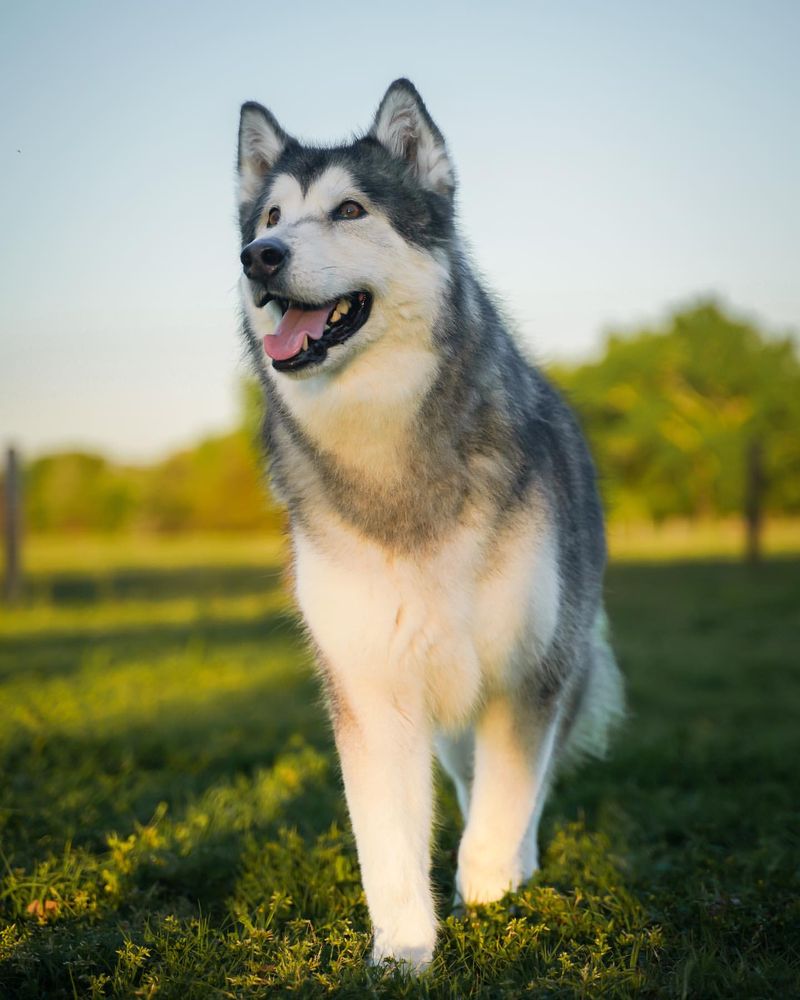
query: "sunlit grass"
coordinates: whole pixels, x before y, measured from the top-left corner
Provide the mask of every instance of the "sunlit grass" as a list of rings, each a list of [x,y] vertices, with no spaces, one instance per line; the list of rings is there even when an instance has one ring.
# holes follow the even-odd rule
[[[179,534],[171,535],[145,534],[97,535],[89,534],[31,535],[24,539],[24,561],[26,569],[35,575],[58,572],[98,573],[128,569],[153,569],[177,566],[184,567],[243,566],[260,567],[281,565],[287,542],[282,536],[272,534],[256,535],[231,533],[225,534]]]
[[[787,558],[752,570],[730,563],[613,566],[607,582],[611,617],[630,696],[630,717],[608,762],[589,765],[560,783],[544,818],[543,871],[524,891],[465,917],[448,916],[459,823],[452,791],[442,784],[434,872],[445,922],[434,967],[416,984],[395,970],[369,970],[363,960],[369,941],[367,917],[331,739],[307,652],[283,595],[276,542],[265,540],[228,540],[185,540],[128,547],[94,543],[92,559],[69,564],[80,543],[40,544],[27,598],[20,608],[0,613],[0,921],[0,998],[148,997],[171,998],[351,997],[512,998],[524,997],[787,997],[798,995],[800,960],[800,774],[800,678],[796,650],[800,647],[799,562]]]
[[[32,535],[24,539],[24,562],[26,571],[35,580],[51,574],[90,574],[100,578],[125,570],[184,568],[243,567],[275,569],[285,562],[287,547],[285,538],[273,534],[253,535],[232,533],[227,534],[127,535]],[[608,531],[611,557],[619,561],[731,558],[741,558],[744,551],[744,527],[740,518],[702,521],[670,520],[659,525],[646,522],[627,523],[611,521]],[[765,556],[800,555],[800,519],[772,518],[765,521],[762,546]]]
[[[244,623],[262,620],[265,614],[290,609],[290,601],[282,591],[269,589],[264,594],[244,595],[227,597],[223,594],[214,596],[176,597],[150,602],[140,599],[117,599],[104,602],[100,611],[96,605],[77,604],[64,606],[53,600],[42,600],[0,611],[0,637],[58,629],[80,630],[86,638],[95,637],[102,638],[108,629],[126,625],[145,631],[161,625],[201,625],[213,622]]]
[[[745,550],[745,530],[741,519],[701,521],[672,520],[659,525],[644,523],[611,523],[609,527],[609,547],[611,558],[620,561],[663,561],[709,559],[741,559]],[[800,555],[800,519],[770,519],[765,522],[763,534],[763,555],[768,556]]]

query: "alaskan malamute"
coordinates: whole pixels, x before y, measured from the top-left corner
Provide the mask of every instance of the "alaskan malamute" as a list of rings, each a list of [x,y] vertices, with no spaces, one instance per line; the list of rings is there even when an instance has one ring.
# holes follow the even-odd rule
[[[576,750],[603,751],[609,724],[622,708],[622,686],[605,634],[601,594],[606,552],[594,468],[579,428],[564,401],[523,353],[469,262],[454,216],[455,174],[443,137],[410,81],[391,84],[367,134],[343,146],[319,147],[300,144],[258,103],[242,106],[238,150],[238,187],[242,242],[244,331],[267,398],[266,440],[275,495],[289,508],[296,599],[314,644],[326,688],[367,902],[374,927],[373,961],[391,957],[419,968],[432,960],[437,921],[429,876],[434,752],[455,784],[465,825],[458,855],[457,897],[467,905],[494,901],[529,878],[538,865],[537,828],[557,764]]]

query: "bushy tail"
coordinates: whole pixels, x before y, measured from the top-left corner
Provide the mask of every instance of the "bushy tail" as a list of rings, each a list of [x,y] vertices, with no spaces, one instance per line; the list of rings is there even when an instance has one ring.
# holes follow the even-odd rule
[[[565,758],[573,760],[587,755],[602,757],[607,753],[612,730],[625,716],[624,683],[610,644],[608,619],[602,608],[595,621],[592,638],[591,661],[578,712],[564,748]]]

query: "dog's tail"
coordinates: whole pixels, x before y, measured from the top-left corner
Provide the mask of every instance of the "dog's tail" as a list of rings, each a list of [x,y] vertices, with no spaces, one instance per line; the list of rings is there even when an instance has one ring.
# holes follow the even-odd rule
[[[562,751],[563,757],[568,761],[579,759],[587,755],[602,757],[607,754],[611,735],[615,726],[623,720],[625,713],[624,683],[610,643],[608,618],[601,607],[595,620],[591,639],[590,660],[574,721]]]

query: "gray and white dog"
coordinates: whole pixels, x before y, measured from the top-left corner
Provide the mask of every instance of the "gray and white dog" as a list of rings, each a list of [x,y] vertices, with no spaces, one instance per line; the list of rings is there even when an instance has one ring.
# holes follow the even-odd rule
[[[576,750],[603,752],[610,722],[622,711],[622,685],[605,634],[601,592],[605,560],[604,530],[592,461],[570,410],[515,342],[493,301],[469,265],[454,219],[454,173],[444,140],[411,82],[401,79],[389,86],[367,134],[346,145],[323,149],[298,143],[256,102],[241,108],[238,161],[244,330],[267,397],[266,439],[275,494],[289,509],[297,602],[316,648],[328,698],[374,936],[373,961],[391,957],[421,968],[432,959],[437,924],[429,875],[434,751],[455,784],[465,824],[458,856],[457,894],[467,905],[495,900],[530,877],[538,865],[537,828],[557,764]]]

